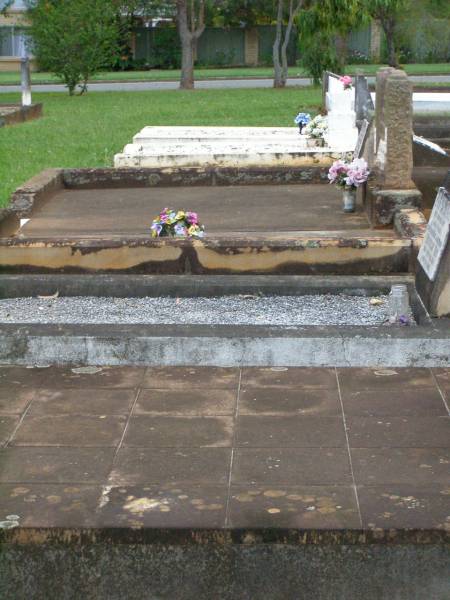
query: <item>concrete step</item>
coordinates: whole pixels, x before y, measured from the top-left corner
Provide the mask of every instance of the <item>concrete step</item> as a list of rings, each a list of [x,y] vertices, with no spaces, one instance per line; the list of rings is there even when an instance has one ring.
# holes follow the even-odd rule
[[[208,141],[213,142],[225,141],[232,142],[242,142],[243,140],[256,142],[260,141],[269,142],[284,142],[289,141],[295,143],[304,141],[304,137],[300,136],[298,128],[294,126],[290,127],[212,127],[148,126],[143,128],[140,132],[133,137],[133,143],[138,144],[145,145],[164,142],[182,143],[189,142],[204,142]]]
[[[126,167],[141,167],[156,168],[179,167],[240,167],[283,166],[288,167],[329,166],[335,160],[341,156],[342,152],[333,152],[330,148],[317,146],[312,148],[307,147],[301,140],[272,142],[263,139],[257,143],[244,140],[232,142],[228,140],[211,141],[179,142],[163,141],[147,144],[130,144],[126,145],[123,152],[115,155],[114,164],[115,168]]]

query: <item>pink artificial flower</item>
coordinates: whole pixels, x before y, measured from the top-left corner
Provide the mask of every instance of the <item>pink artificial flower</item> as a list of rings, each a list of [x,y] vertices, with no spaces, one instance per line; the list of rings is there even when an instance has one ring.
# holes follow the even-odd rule
[[[194,212],[186,212],[186,221],[191,224],[194,225],[198,224],[198,214]]]
[[[352,161],[348,166],[346,181],[346,185],[351,186],[357,187],[366,182],[369,175],[369,171],[368,166],[365,160],[361,158],[357,158]]]
[[[342,176],[347,174],[348,169],[348,165],[341,160],[336,160],[332,165],[329,170],[328,174],[328,178],[330,183],[334,183]]]
[[[339,81],[343,84],[344,90],[351,89],[352,87],[353,81],[351,76],[345,75],[346,76],[341,76],[339,79]]]

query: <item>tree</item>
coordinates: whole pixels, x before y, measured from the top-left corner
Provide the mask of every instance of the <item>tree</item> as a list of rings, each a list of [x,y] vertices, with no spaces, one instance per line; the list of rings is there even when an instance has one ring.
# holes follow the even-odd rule
[[[299,32],[300,59],[303,67],[307,70],[315,84],[320,84],[323,72],[327,70],[338,72],[344,70],[347,57],[347,41],[350,31],[359,28],[367,17],[362,9],[361,0],[310,0],[298,18]]]
[[[217,0],[212,4],[206,5],[209,9],[208,13],[212,14],[213,18],[208,20],[208,26],[211,21],[213,25],[221,27],[253,27],[257,25],[269,25],[273,23],[274,15],[274,5],[273,0]]]
[[[285,4],[284,0],[277,0],[276,34],[273,46],[274,83],[275,88],[285,87],[288,74],[287,49],[289,42],[295,17],[299,14],[304,0],[289,0],[287,18],[287,24],[283,35],[283,26],[285,11]]]
[[[41,67],[52,72],[66,84],[70,95],[74,94],[77,86],[81,83],[80,95],[87,90],[87,80],[101,68],[111,63],[118,51],[119,28],[113,3],[109,0],[35,0],[30,4],[29,13],[31,26],[30,31],[33,41],[33,51]]]
[[[363,0],[365,9],[370,16],[379,21],[385,34],[387,47],[388,59],[388,64],[393,67],[399,67],[398,63],[396,41],[397,28],[400,16],[405,12],[409,4],[409,0]]]
[[[194,60],[197,43],[205,28],[205,0],[176,0],[177,16],[177,24],[181,42],[182,54],[180,89],[194,89]]]

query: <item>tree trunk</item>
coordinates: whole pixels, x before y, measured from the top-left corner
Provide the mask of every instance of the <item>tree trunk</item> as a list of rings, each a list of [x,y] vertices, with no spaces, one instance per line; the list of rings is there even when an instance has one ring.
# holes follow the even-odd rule
[[[284,40],[281,48],[282,70],[282,77],[281,79],[283,88],[286,85],[288,76],[288,70],[287,49],[290,39],[294,18],[296,14],[293,8],[293,0],[290,0],[289,9],[289,18],[284,37]]]
[[[336,45],[337,55],[340,71],[343,72],[344,68],[347,63],[348,49],[348,34],[338,34],[336,37]]]
[[[182,58],[181,70],[180,89],[194,89],[194,84],[193,62],[194,60],[193,54],[192,37],[188,23],[188,9],[186,0],[177,0],[177,22],[181,44]]]
[[[289,18],[283,38],[282,32],[283,16],[283,8],[284,0],[278,0],[277,13],[276,35],[273,47],[274,79],[274,88],[285,88],[288,76],[288,68],[287,51],[295,17],[299,12],[304,0],[298,0],[297,4],[294,9],[294,0],[289,0]]]
[[[181,70],[180,89],[194,89],[194,63],[193,40],[188,38],[191,36],[189,36],[184,39],[181,39],[182,47],[182,59]]]
[[[395,23],[393,19],[390,19],[382,22],[382,26],[384,30],[386,39],[388,58],[388,65],[395,68],[399,66],[396,52],[395,39]]]
[[[284,87],[282,80],[282,67],[280,61],[280,48],[282,33],[283,9],[283,0],[278,0],[277,13],[276,34],[273,46],[273,57],[274,75],[274,79],[273,88],[279,88]]]

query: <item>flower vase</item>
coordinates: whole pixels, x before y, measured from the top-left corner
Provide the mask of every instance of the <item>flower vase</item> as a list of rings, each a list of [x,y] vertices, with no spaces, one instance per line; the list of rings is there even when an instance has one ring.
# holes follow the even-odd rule
[[[350,213],[355,212],[356,202],[356,189],[343,189],[343,212]]]

